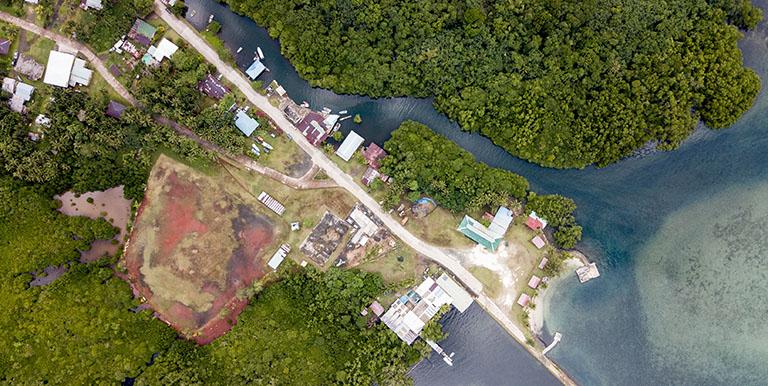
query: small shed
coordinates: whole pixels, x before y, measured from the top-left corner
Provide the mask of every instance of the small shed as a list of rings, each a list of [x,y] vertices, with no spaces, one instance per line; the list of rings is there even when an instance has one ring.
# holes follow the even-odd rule
[[[546,244],[542,237],[537,235],[531,241],[537,249],[539,249],[543,248]]]
[[[534,210],[529,215],[526,221],[526,225],[533,230],[540,230],[546,228],[547,224],[546,220],[538,216]]]
[[[528,283],[528,286],[533,289],[537,289],[539,285],[541,282],[541,278],[535,275],[533,275],[530,279]]]
[[[107,115],[114,118],[119,119],[127,107],[115,101],[110,101],[107,107],[106,114]]]
[[[0,38],[0,55],[6,55],[10,52],[11,42],[10,40],[4,38]]]
[[[81,7],[85,10],[92,9],[99,10],[103,9],[103,5],[101,0],[81,0],[81,4],[80,2]]]
[[[361,179],[364,185],[369,187],[371,183],[376,179],[380,177],[380,173],[372,167],[368,167],[363,175]]]
[[[256,59],[246,71],[246,74],[253,80],[254,80],[263,73],[266,69],[265,65],[258,59]]]
[[[235,117],[235,125],[242,133],[248,137],[260,126],[257,120],[251,117],[243,110],[239,110]]]
[[[351,131],[344,140],[339,148],[336,152],[337,155],[345,161],[349,161],[359,147],[364,141],[364,138],[359,135],[354,131]]]
[[[545,257],[543,257],[540,262],[538,266],[539,269],[544,269],[547,263],[548,263],[548,259]]]
[[[371,303],[370,308],[373,313],[377,316],[380,317],[384,312],[385,311],[383,307],[378,301],[375,301]]]
[[[521,294],[517,301],[517,304],[523,307],[526,307],[529,303],[531,299],[530,296],[524,293],[522,294]]]

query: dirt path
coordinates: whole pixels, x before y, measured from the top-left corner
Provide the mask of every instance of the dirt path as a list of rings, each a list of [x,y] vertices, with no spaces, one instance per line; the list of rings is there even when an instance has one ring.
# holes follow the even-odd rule
[[[109,84],[121,97],[135,107],[140,107],[140,104],[128,91],[108,70],[102,61],[85,45],[53,32],[40,27],[30,22],[11,15],[4,12],[0,12],[0,20],[7,22],[25,30],[55,41],[57,44],[71,47],[75,49],[87,58],[91,65]]]
[[[318,181],[312,180],[313,175],[310,171],[300,178],[296,178],[290,177],[275,170],[260,164],[245,156],[239,156],[235,157],[229,156],[225,150],[217,145],[201,138],[188,128],[170,119],[156,115],[152,118],[158,123],[167,127],[171,128],[179,134],[191,139],[205,149],[218,154],[221,159],[228,162],[269,177],[283,184],[295,189],[314,189],[331,188],[339,186],[335,182],[330,180]]]

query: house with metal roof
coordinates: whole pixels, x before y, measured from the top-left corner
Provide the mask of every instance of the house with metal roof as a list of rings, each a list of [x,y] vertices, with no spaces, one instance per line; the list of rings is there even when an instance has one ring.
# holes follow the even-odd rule
[[[198,84],[198,90],[210,97],[219,100],[223,98],[229,91],[226,87],[219,82],[213,75],[209,74],[202,80]]]
[[[377,170],[380,166],[380,162],[383,158],[387,156],[387,152],[375,143],[371,142],[363,151],[363,155],[368,165]]]
[[[103,9],[103,5],[101,0],[81,0],[80,6],[85,10],[92,9],[99,10]]]
[[[242,133],[248,137],[260,126],[257,120],[251,117],[243,110],[239,110],[235,117],[235,125]]]
[[[43,80],[44,83],[55,86],[65,88],[69,86],[70,78],[75,60],[75,55],[52,50],[50,53]]]
[[[170,59],[173,54],[177,51],[179,47],[164,37],[155,48],[155,46],[150,47],[150,51],[148,51],[152,56],[153,58],[159,62],[166,58]]]
[[[156,32],[156,28],[150,24],[141,19],[137,19],[128,34],[128,37],[137,42],[145,46],[149,46]]]
[[[537,215],[535,211],[532,211],[529,215],[526,221],[526,225],[533,230],[540,230],[546,228],[548,223],[545,219]]]
[[[345,161],[349,161],[354,154],[357,149],[361,146],[365,139],[359,135],[355,131],[351,131],[346,137],[339,148],[336,152],[336,154]]]
[[[497,212],[490,226],[486,227],[478,221],[471,217],[466,215],[461,222],[457,230],[466,236],[490,251],[496,251],[503,240],[503,238],[513,218],[512,212],[508,208],[501,206]]]
[[[93,71],[85,67],[86,63],[85,61],[81,59],[75,58],[72,68],[69,81],[69,85],[73,87],[79,85],[88,86],[91,80],[93,73]]]
[[[253,80],[254,80],[263,73],[266,69],[265,65],[258,59],[256,59],[250,67],[246,70],[246,74]]]

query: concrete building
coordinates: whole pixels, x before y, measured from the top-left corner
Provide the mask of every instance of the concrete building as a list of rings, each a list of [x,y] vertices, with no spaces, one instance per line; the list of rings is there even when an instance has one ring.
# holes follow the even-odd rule
[[[344,140],[339,148],[336,152],[336,154],[345,161],[349,161],[359,147],[364,142],[364,138],[359,135],[354,131],[350,131],[350,132]]]

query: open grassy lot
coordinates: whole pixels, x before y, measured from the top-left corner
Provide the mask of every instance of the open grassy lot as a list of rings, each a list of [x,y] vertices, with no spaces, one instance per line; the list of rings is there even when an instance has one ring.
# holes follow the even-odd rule
[[[302,176],[311,168],[312,164],[311,158],[302,150],[298,146],[295,142],[291,140],[284,134],[278,135],[274,138],[268,135],[266,131],[262,130],[257,130],[251,138],[256,138],[256,136],[260,136],[269,144],[275,148],[268,154],[263,153],[258,159],[258,162],[289,176],[298,178]],[[262,145],[257,143],[257,146],[262,147]]]
[[[437,246],[449,248],[468,248],[474,246],[475,243],[456,230],[463,217],[438,206],[434,211],[424,218],[415,218],[411,217],[409,221],[406,225],[406,229],[418,237],[428,242]],[[407,208],[407,212],[410,213],[410,208]]]
[[[55,42],[46,38],[29,33],[25,34],[28,38],[27,43],[28,48],[26,54],[30,56],[40,63],[46,66],[50,52],[55,46]]]
[[[281,231],[266,208],[241,189],[239,184],[222,169],[215,175],[205,174],[161,154],[151,173],[144,202],[139,210],[125,258],[129,277],[134,287],[163,318],[183,334],[201,343],[207,343],[229,330],[232,322],[247,303],[249,299],[237,297],[240,292],[267,273],[266,263],[276,247]]]

